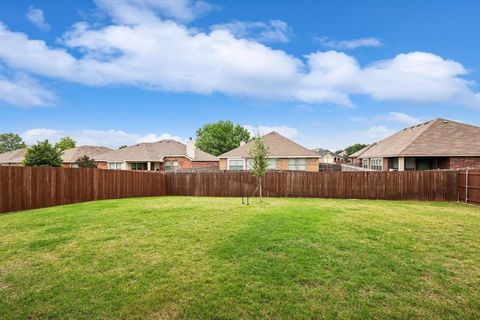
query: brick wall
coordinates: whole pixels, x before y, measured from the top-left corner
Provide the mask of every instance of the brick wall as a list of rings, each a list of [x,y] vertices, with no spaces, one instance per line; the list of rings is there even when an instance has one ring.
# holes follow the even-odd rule
[[[450,163],[449,165],[450,169],[471,168],[480,168],[480,157],[451,157],[450,159]]]
[[[218,170],[219,168],[219,162],[217,161],[191,161],[187,158],[183,157],[165,157],[164,159],[164,163],[161,164],[161,170],[164,171],[165,169],[165,161],[178,161],[179,168],[180,170],[185,169],[189,169],[206,168],[214,170]]]
[[[219,162],[219,169],[222,170],[226,170],[228,169],[227,164],[227,159],[220,159]]]
[[[106,162],[96,162],[98,170],[99,169],[108,169],[108,163]]]

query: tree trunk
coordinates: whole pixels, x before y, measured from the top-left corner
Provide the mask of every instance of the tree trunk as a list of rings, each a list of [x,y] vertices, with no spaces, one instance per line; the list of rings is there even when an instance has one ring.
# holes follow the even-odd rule
[[[260,198],[260,202],[262,202],[262,182],[260,179],[259,185],[260,183],[260,188],[259,192]]]

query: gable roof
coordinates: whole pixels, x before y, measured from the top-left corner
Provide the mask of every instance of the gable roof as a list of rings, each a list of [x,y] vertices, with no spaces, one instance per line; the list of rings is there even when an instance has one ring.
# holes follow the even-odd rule
[[[98,155],[106,152],[113,151],[112,149],[106,147],[92,146],[82,146],[79,147],[68,149],[64,151],[61,157],[63,163],[73,163],[77,161],[80,157],[87,156],[90,158],[95,160]]]
[[[187,146],[184,144],[170,139],[149,143],[141,143],[121,149],[108,152],[98,155],[96,160],[111,161],[162,161],[165,156],[178,156],[187,157],[187,151],[186,153]],[[218,161],[218,158],[212,155],[202,151],[196,147],[195,152],[195,158],[191,161]]]
[[[0,154],[0,164],[19,164],[23,162],[24,158],[27,148],[21,148],[23,149],[19,149],[4,153]]]
[[[360,157],[363,153],[370,149],[374,144],[370,144],[354,153],[349,156],[349,158],[356,158]]]
[[[343,157],[342,156],[333,152],[329,150],[320,148],[317,148],[313,150],[313,151],[319,154],[322,158],[328,154],[329,154],[334,157],[339,158]]]
[[[320,158],[319,154],[302,146],[283,136],[276,132],[272,132],[263,136],[265,144],[268,148],[269,152],[269,157],[273,157],[277,158],[282,157],[303,157]],[[247,158],[249,157],[250,149],[253,145],[253,140],[243,145],[238,147],[219,156],[219,158],[230,158],[234,157]]]
[[[400,156],[480,156],[480,127],[470,125],[440,118],[404,129],[389,137],[374,144],[367,150],[362,153],[359,158],[387,157]]]

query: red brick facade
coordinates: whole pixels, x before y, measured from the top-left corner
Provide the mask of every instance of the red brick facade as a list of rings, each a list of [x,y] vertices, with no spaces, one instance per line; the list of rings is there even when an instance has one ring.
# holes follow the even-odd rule
[[[190,161],[188,158],[184,157],[166,157],[165,156],[164,161],[161,165],[161,171],[165,171],[165,162],[168,161],[178,161],[178,170],[198,169],[200,168],[205,169],[218,170],[219,168],[219,162],[217,161]]]
[[[451,157],[449,160],[449,167],[450,169],[471,168],[480,168],[480,157]]]

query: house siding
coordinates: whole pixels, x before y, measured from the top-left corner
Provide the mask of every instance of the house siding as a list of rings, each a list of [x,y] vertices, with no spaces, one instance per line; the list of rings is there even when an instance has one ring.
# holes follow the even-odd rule
[[[480,168],[480,157],[451,157],[449,160],[449,168],[451,169],[472,168]]]
[[[319,170],[319,158],[306,158],[306,171],[313,172],[318,172]],[[276,170],[289,170],[288,166],[288,162],[289,158],[274,158],[277,160],[276,163]],[[224,158],[222,158],[221,160],[220,158],[219,166],[220,170],[228,170],[228,159]],[[245,157],[240,159],[246,161]]]
[[[219,170],[228,170],[227,163],[227,159],[220,159],[219,162]]]
[[[185,157],[165,157],[163,163],[161,163],[160,170],[163,171],[165,170],[165,161],[178,161],[178,165],[180,170],[185,169],[206,169],[217,170],[219,169],[219,165],[218,161],[192,161]]]

